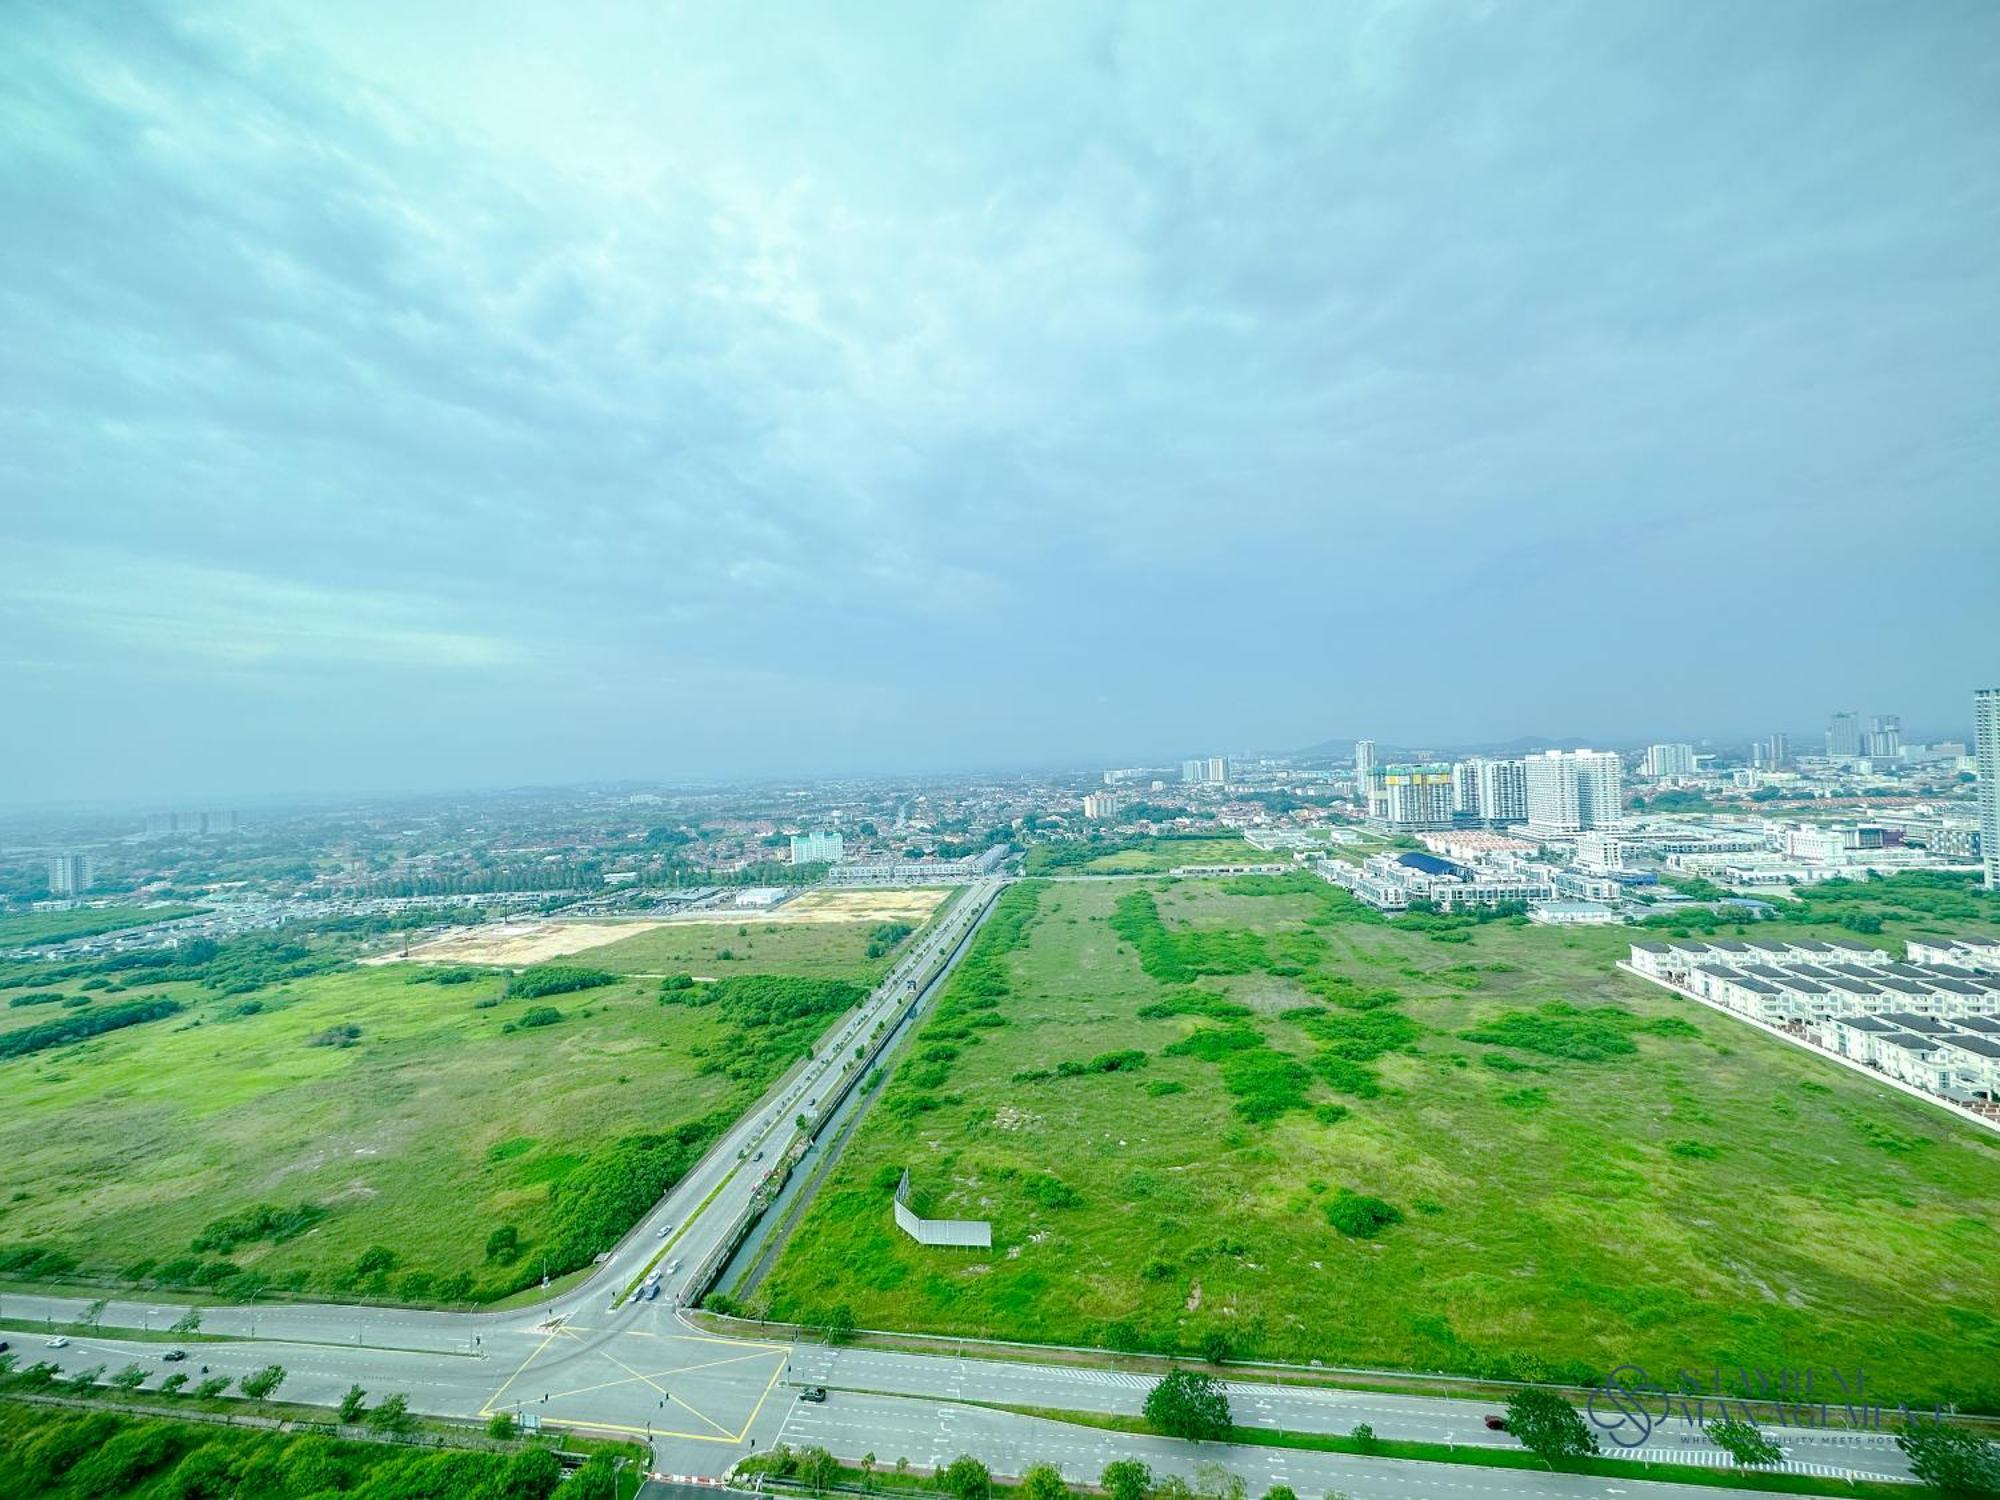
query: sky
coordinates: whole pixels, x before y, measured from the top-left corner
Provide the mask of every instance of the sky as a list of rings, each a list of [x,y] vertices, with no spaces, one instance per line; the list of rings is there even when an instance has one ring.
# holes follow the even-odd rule
[[[2000,6],[1971,3],[1346,3],[1336,6],[430,4],[370,0],[88,5],[19,0],[0,46],[0,681],[0,803],[1072,764],[1295,748],[1339,735],[1427,745],[1545,735],[1598,742],[1818,727],[1833,709],[1900,712],[1915,732],[1967,726],[1971,690],[2000,681]]]

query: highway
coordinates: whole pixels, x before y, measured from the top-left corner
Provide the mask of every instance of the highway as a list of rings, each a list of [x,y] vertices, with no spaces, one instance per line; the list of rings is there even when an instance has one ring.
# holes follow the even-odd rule
[[[873,993],[826,1036],[816,1051],[727,1133],[585,1281],[529,1308],[468,1314],[304,1303],[204,1308],[201,1340],[188,1342],[186,1363],[163,1363],[168,1344],[88,1335],[51,1349],[37,1333],[0,1331],[22,1364],[45,1358],[70,1371],[137,1362],[155,1372],[147,1387],[173,1371],[239,1376],[274,1362],[288,1370],[282,1398],[331,1406],[354,1383],[376,1398],[402,1391],[422,1414],[471,1418],[502,1410],[651,1442],[659,1472],[712,1476],[779,1441],[820,1444],[841,1457],[930,1467],[971,1451],[1004,1475],[1041,1460],[1060,1464],[1071,1479],[1092,1479],[1111,1458],[1139,1456],[1161,1471],[1191,1474],[1195,1461],[1219,1461],[1248,1480],[1253,1495],[1278,1482],[1303,1492],[1402,1497],[1666,1495],[1683,1487],[1278,1449],[1177,1443],[993,1410],[989,1403],[1114,1414],[1138,1413],[1149,1376],[1034,1361],[1025,1354],[993,1359],[717,1336],[683,1319],[678,1303],[705,1266],[731,1249],[764,1176],[799,1143],[798,1116],[824,1117],[841,1085],[861,1075],[854,1050],[889,1034],[911,1003],[928,1004],[1006,884],[996,878],[970,886]],[[1514,1439],[1483,1426],[1492,1403],[1232,1380],[1231,1405],[1241,1425],[1340,1434],[1365,1421],[1382,1437],[1512,1448]],[[1903,1478],[1903,1456],[1885,1439],[1767,1428],[1801,1466]],[[4,1293],[0,1319],[76,1322],[85,1299]],[[110,1302],[101,1321],[112,1329],[166,1329],[185,1307],[130,1298]],[[1712,1462],[1716,1452],[1697,1431],[1661,1428],[1636,1456]],[[663,1288],[656,1299],[623,1295],[657,1266]],[[798,1389],[819,1384],[831,1392],[823,1405],[797,1401]]]

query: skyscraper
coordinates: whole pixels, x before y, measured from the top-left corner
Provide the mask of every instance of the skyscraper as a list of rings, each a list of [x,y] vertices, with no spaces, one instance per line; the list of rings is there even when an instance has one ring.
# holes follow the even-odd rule
[[[1523,821],[1527,816],[1525,766],[1521,760],[1470,757],[1453,765],[1454,811],[1461,816],[1490,824]]]
[[[1615,825],[1622,816],[1622,761],[1616,753],[1583,749],[1572,752],[1553,750],[1525,757],[1527,817],[1530,831],[1542,833],[1574,833],[1588,829]]]
[[[1835,713],[1830,720],[1825,734],[1826,754],[1834,758],[1851,758],[1861,756],[1862,748],[1858,714],[1851,711]]]
[[[1788,736],[1783,732],[1775,732],[1770,738],[1770,764],[1775,768],[1782,768],[1789,760],[1789,749]]]
[[[1371,739],[1361,739],[1354,742],[1354,772],[1357,783],[1365,789],[1375,764],[1376,742]]]
[[[790,837],[791,862],[796,865],[812,863],[839,863],[843,857],[844,843],[842,834],[837,831],[815,831]]]
[[[1902,745],[1900,715],[1875,715],[1869,737],[1868,754],[1871,759],[1896,759],[1900,754]]]
[[[1975,693],[1975,761],[1978,778],[1979,825],[1986,886],[1989,890],[2000,890],[2000,688],[1988,688]]]
[[[1443,762],[1414,765],[1388,765],[1377,768],[1373,773],[1383,805],[1382,819],[1392,830],[1401,831],[1449,828],[1453,815],[1453,776],[1451,767]]]
[[[84,894],[93,883],[94,873],[90,855],[78,853],[69,853],[54,856],[50,861],[49,890],[53,897],[72,897]]]

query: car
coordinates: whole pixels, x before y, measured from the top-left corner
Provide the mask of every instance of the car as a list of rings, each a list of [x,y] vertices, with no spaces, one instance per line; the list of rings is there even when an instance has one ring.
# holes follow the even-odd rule
[[[1489,1430],[1504,1432],[1510,1431],[1509,1425],[1505,1417],[1500,1415],[1490,1414],[1484,1418],[1484,1425]]]
[[[826,1388],[822,1386],[814,1386],[801,1389],[797,1400],[804,1402],[817,1403],[825,1403],[828,1393]]]
[[[185,1361],[189,1356],[184,1349],[173,1349],[162,1355],[163,1362],[174,1363]]]
[[[669,1224],[662,1224],[656,1232],[656,1238],[664,1239],[670,1231],[672,1226]]]
[[[66,1336],[57,1335],[46,1340],[45,1348],[62,1348],[68,1346],[69,1340]]]
[[[754,1153],[752,1159],[755,1161],[761,1161],[763,1157],[764,1153],[761,1149]]]

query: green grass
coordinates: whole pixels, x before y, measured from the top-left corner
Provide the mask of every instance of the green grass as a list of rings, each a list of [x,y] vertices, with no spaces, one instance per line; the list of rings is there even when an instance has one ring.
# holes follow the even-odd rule
[[[67,911],[0,914],[0,949],[61,941],[72,938],[93,936],[196,914],[204,908],[185,905],[151,907],[121,906]]]
[[[1365,1441],[1346,1435],[1236,1426],[1220,1441],[1242,1446],[1280,1448],[1478,1467],[1585,1474],[1601,1477],[1782,1493],[1842,1496],[1907,1497],[1911,1492],[1909,1485],[1888,1481],[1847,1481],[1814,1476],[1602,1457],[1548,1464],[1524,1448],[1375,1438]],[[990,1402],[969,1403],[1036,1418],[1140,1435],[1158,1435],[1145,1418]]]
[[[1036,845],[1027,850],[1025,868],[1028,874],[1107,874],[1162,873],[1179,866],[1224,863],[1284,863],[1288,857],[1258,850],[1236,835],[1142,838],[1124,843],[1110,843],[1097,853],[1092,845]]]
[[[14,1261],[21,1250],[43,1248],[78,1261],[77,1274],[172,1287],[217,1276],[220,1296],[244,1295],[263,1282],[279,1290],[423,1302],[495,1297],[539,1276],[541,1251],[560,1245],[553,1187],[630,1171],[642,1194],[675,1151],[693,1150],[750,1102],[790,1059],[740,1030],[718,1007],[662,1006],[657,980],[633,979],[544,1001],[500,999],[504,975],[451,985],[414,982],[407,966],[354,967],[225,997],[186,981],[150,985],[141,978],[123,998],[164,993],[186,1004],[182,1014],[0,1065],[0,1158],[8,1162],[9,1195],[0,1204],[0,1276],[47,1279],[52,1268]],[[193,1248],[206,1226],[272,1204],[269,1235]],[[626,1151],[617,1142],[683,1127],[697,1134],[692,1146]],[[532,1005],[554,1003],[560,1022],[507,1032]],[[519,1249],[489,1260],[488,1235],[511,1224]],[[0,1008],[0,1017],[68,1014],[57,1007]],[[392,1252],[387,1268],[358,1270],[376,1246]],[[615,1218],[633,1194],[593,1197]],[[463,1275],[471,1289],[439,1285]]]
[[[585,952],[568,961],[621,974],[689,973],[703,977],[760,974],[852,979],[872,986],[886,972],[900,946],[885,955],[868,956],[874,922],[772,923],[750,918],[738,923],[672,923]]]
[[[1865,1368],[1877,1397],[2000,1409],[2000,1140],[1613,969],[1634,934],[1495,923],[1436,936],[1372,917],[1310,877],[1044,886],[1019,948],[993,957],[985,1024],[945,1005],[911,1048],[760,1293],[771,1317],[810,1320],[844,1302],[863,1326],[1162,1351],[1191,1350],[1220,1333],[1236,1355],[1506,1378],[1590,1380],[1626,1360],[1661,1371],[1717,1365]],[[887,1183],[907,1164],[924,1214],[992,1220],[992,1253],[921,1248],[892,1228]],[[1128,1049],[1147,1054],[1143,1067],[1093,1073],[1091,1058]],[[1402,1217],[1352,1216],[1342,1193],[1380,1200]],[[1051,1175],[1076,1202],[1052,1207]]]

